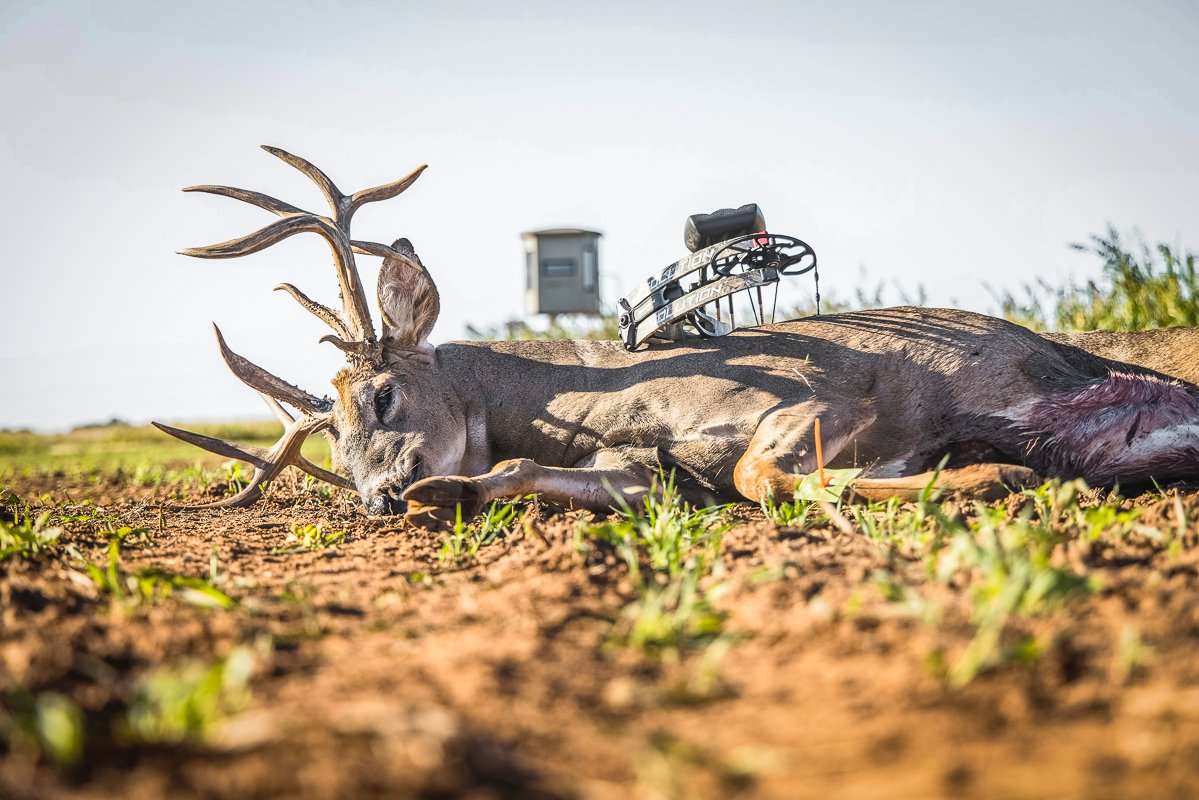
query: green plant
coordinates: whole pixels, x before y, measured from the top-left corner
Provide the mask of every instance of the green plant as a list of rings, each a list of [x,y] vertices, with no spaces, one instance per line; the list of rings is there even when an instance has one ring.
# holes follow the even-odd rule
[[[624,609],[613,630],[611,640],[615,644],[661,653],[711,641],[722,633],[723,616],[713,605],[715,588],[705,589],[704,583],[718,565],[722,535],[727,528],[722,507],[694,508],[681,497],[672,474],[658,476],[638,507],[631,507],[617,496],[621,510],[613,519],[580,528],[581,539],[610,545],[627,566],[636,596]]]
[[[523,497],[508,500],[492,502],[485,511],[469,524],[462,519],[461,508],[458,508],[454,527],[446,536],[438,552],[439,560],[443,563],[462,563],[474,560],[478,555],[480,549],[491,544],[501,537],[516,521],[519,508],[524,501]]]
[[[724,506],[696,508],[685,501],[678,491],[673,473],[668,476],[658,476],[638,507],[630,507],[622,498],[616,497],[622,511],[613,519],[589,526],[583,531],[586,537],[611,544],[626,563],[633,581],[640,584],[642,580],[643,561],[650,571],[677,575],[686,570],[706,571],[718,554],[722,535],[727,526],[723,521]]]
[[[937,576],[946,583],[967,573],[975,634],[960,657],[949,669],[948,677],[953,685],[961,686],[973,679],[978,673],[1001,660],[1002,635],[1009,620],[1016,615],[1039,615],[1054,609],[1071,596],[1093,590],[1096,586],[1090,579],[1052,562],[1053,549],[1064,540],[1051,528],[1032,523],[1028,512],[1008,523],[1002,508],[977,507],[977,520],[970,530],[959,530],[953,536],[938,563]]]
[[[246,487],[250,482],[253,474],[248,474],[248,469],[239,461],[232,460],[222,463],[223,479],[225,485],[225,493],[230,496],[235,495]]]
[[[625,646],[657,653],[677,648],[712,641],[722,633],[725,615],[714,608],[709,595],[699,588],[700,576],[697,571],[688,570],[670,579],[662,586],[651,584],[642,588],[635,600],[624,608],[614,630],[614,639]]]
[[[1105,536],[1123,537],[1138,528],[1137,522],[1143,511],[1138,508],[1123,510],[1113,505],[1105,504],[1080,511],[1086,531],[1085,536],[1091,540],[1095,540]]]
[[[823,473],[797,474],[791,501],[778,501],[772,492],[768,492],[760,502],[760,507],[767,518],[780,527],[803,527],[821,501],[840,504],[847,489],[855,478],[862,472],[858,469],[825,469]]]
[[[69,766],[78,762],[83,752],[84,740],[83,716],[77,705],[68,698],[53,692],[42,692],[34,696],[22,689],[0,695],[0,739],[15,744],[19,742],[28,744],[45,754],[53,761],[62,766]]]
[[[753,794],[755,783],[763,776],[778,772],[784,762],[781,753],[770,749],[748,745],[738,746],[726,751],[680,738],[665,730],[658,730],[649,737],[644,748],[634,759],[638,788],[637,796],[653,798],[680,798],[710,794],[721,797],[739,797]],[[697,791],[697,786],[714,785],[716,790],[709,792]],[[715,782],[708,785],[704,778]]]
[[[1167,556],[1172,560],[1181,556],[1184,538],[1190,528],[1188,516],[1179,494],[1175,492],[1171,502],[1175,524],[1174,528],[1170,530],[1165,539]]]
[[[1144,641],[1139,631],[1133,625],[1125,624],[1121,630],[1116,645],[1115,661],[1113,670],[1116,683],[1125,683],[1155,660],[1156,654],[1155,649]]]
[[[1152,248],[1140,241],[1138,253],[1125,246],[1117,230],[1110,225],[1105,234],[1092,236],[1088,243],[1071,245],[1074,249],[1092,253],[1101,259],[1101,277],[1081,285],[1071,282],[1063,286],[1054,286],[1042,280],[1035,286],[1025,286],[1023,299],[1008,292],[997,295],[1003,316],[1037,330],[1054,329],[1065,331],[1106,330],[1129,331],[1163,327],[1199,325],[1199,274],[1196,270],[1195,255],[1189,251],[1180,255],[1164,242]],[[1047,304],[1042,297],[1052,298]]]
[[[904,507],[902,501],[897,498],[890,498],[886,501],[874,502],[864,506],[856,505],[850,509],[859,527],[866,533],[869,538],[877,543],[894,546],[903,542],[905,534],[913,533],[917,527],[914,523],[914,514]]]
[[[208,665],[197,662],[188,662],[176,667],[158,669],[143,678],[134,690],[120,733],[128,740],[139,743],[172,744],[203,741],[218,721],[244,707],[249,701],[249,681],[253,674],[256,660],[253,650],[244,646],[233,649],[224,659]]]
[[[760,502],[760,507],[764,515],[778,527],[787,528],[804,528],[816,505],[814,501],[798,499],[790,501],[776,501],[773,492],[766,494]]]
[[[1094,493],[1083,480],[1063,481],[1053,480],[1033,489],[1025,490],[1022,494],[1031,501],[1029,518],[1040,526],[1061,531],[1065,536],[1075,536],[1093,541],[1101,539],[1117,540],[1135,532],[1155,541],[1163,541],[1166,537],[1158,530],[1139,522],[1144,510],[1140,508],[1121,509],[1118,496],[1114,496],[1107,502],[1097,502],[1089,507],[1083,507],[1082,502],[1093,502]]]
[[[74,523],[79,524],[91,522],[95,518],[103,516],[90,499],[85,499],[78,503],[61,506],[56,520],[62,524],[69,524]]]
[[[1028,662],[1040,656],[1041,644],[1028,636],[1013,642],[1005,636],[1013,619],[1048,614],[1075,596],[1095,590],[1096,582],[1063,566],[1055,556],[1057,549],[1072,539],[1125,533],[1135,522],[1137,514],[1106,505],[1085,509],[1078,503],[1089,491],[1084,483],[1052,481],[1023,493],[1025,502],[1013,520],[1002,507],[977,503],[969,514],[940,502],[930,483],[913,504],[894,500],[853,510],[859,524],[871,539],[890,550],[899,549],[923,561],[927,575],[934,580],[965,591],[973,633],[969,642],[955,660],[938,651],[932,658],[936,671],[955,686],[963,686],[985,670],[1003,662]],[[920,590],[904,585],[891,571],[876,571],[873,581],[886,602],[901,612],[935,626],[941,624],[943,609],[929,601]]]
[[[940,492],[935,487],[940,470],[944,464],[944,459],[913,503],[905,503],[896,498],[861,506],[853,506],[851,510],[859,526],[873,541],[890,549],[905,549],[918,553],[936,553],[948,536],[963,529],[961,522],[940,503]]]
[[[154,536],[148,528],[126,526],[114,527],[110,525],[104,532],[109,540],[117,540],[123,546],[132,541],[140,545],[154,545]]]
[[[905,585],[893,574],[886,570],[876,570],[872,576],[873,583],[886,602],[906,616],[921,619],[931,624],[939,623],[939,609],[932,604],[918,591]]]
[[[283,547],[273,549],[272,553],[292,553],[304,551],[319,551],[335,547],[343,543],[347,535],[345,530],[327,531],[322,523],[314,524],[293,524],[287,536]]]
[[[304,492],[315,494],[319,497],[326,500],[332,498],[337,490],[337,487],[313,477],[305,473],[301,482],[301,487]],[[331,469],[331,462],[327,459],[325,464],[320,465],[327,469]]]
[[[99,565],[90,563],[85,565],[86,573],[100,592],[109,595],[115,600],[131,606],[154,603],[173,597],[191,605],[227,609],[234,607],[236,602],[210,582],[201,578],[183,575],[155,568],[146,568],[133,573],[127,573],[122,569],[120,561],[120,549],[123,536],[115,535],[110,538],[106,553],[106,561]]]
[[[51,512],[44,512],[35,518],[27,511],[11,521],[0,520],[0,561],[13,556],[24,558],[35,558],[55,552],[61,547],[60,538],[63,531],[57,527],[46,527]]]

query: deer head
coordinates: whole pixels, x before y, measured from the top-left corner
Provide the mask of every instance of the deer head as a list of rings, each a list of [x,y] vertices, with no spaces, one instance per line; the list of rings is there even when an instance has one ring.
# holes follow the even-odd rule
[[[404,509],[398,493],[421,475],[455,473],[464,450],[466,429],[460,401],[435,369],[435,351],[427,340],[440,309],[436,287],[407,238],[388,245],[351,239],[350,226],[354,214],[363,204],[393,198],[411,186],[426,168],[422,165],[400,180],[344,195],[324,172],[304,159],[275,147],[262,147],[310,178],[320,188],[331,208],[330,216],[317,215],[255,191],[206,184],[183,189],[235,198],[274,213],[281,219],[246,236],[206,247],[185,249],[180,254],[203,258],[229,258],[251,254],[298,233],[313,232],[324,238],[332,250],[342,305],[340,312],[321,304],[287,282],[278,286],[334,331],[321,339],[343,350],[349,364],[334,377],[337,398],[318,397],[274,375],[231,350],[214,324],[219,351],[232,373],[258,393],[284,426],[284,434],[272,448],[245,447],[154,422],[160,430],[215,453],[250,463],[255,469],[251,482],[237,495],[204,507],[242,507],[260,498],[263,485],[291,465],[310,475],[343,488],[358,490],[371,513],[396,513]],[[377,292],[381,316],[381,337],[375,333],[354,254],[383,257]],[[309,462],[299,452],[308,435],[324,431],[332,441],[335,468],[348,472],[352,481]]]

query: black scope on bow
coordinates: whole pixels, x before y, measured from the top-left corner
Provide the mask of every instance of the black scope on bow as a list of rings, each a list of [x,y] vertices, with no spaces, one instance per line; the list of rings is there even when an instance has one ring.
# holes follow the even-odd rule
[[[738,237],[765,231],[766,225],[763,213],[757,204],[749,203],[736,208],[725,208],[706,214],[693,214],[686,219],[684,230],[684,244],[691,253],[714,244]]]

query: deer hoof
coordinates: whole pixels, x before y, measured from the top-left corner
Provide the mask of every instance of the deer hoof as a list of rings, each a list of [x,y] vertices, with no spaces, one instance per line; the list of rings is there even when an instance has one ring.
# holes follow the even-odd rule
[[[403,493],[403,498],[408,504],[407,519],[420,527],[439,528],[453,525],[458,519],[458,507],[461,507],[461,519],[465,522],[473,518],[483,506],[479,482],[471,478],[458,476],[439,476],[422,479],[411,486]]]
[[[416,527],[431,531],[447,531],[453,529],[457,519],[457,509],[434,506],[419,505],[410,503],[405,514],[405,520]]]

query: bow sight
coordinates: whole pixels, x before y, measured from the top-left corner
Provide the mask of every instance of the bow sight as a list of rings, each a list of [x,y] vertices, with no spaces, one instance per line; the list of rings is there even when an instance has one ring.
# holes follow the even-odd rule
[[[734,295],[743,291],[748,299],[756,326],[774,321],[780,277],[814,273],[817,315],[820,301],[816,255],[809,245],[794,237],[766,232],[764,216],[756,204],[748,204],[736,209],[722,209],[712,213],[692,215],[686,222],[683,240],[692,254],[675,262],[619,300],[621,337],[627,350],[635,350],[650,339],[679,340],[694,336],[711,337],[728,334],[737,328],[734,312]],[[767,286],[774,286],[770,319],[766,320],[762,288]]]

